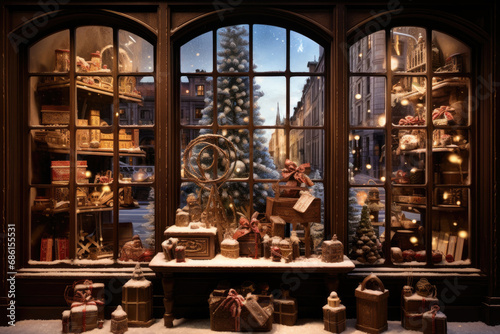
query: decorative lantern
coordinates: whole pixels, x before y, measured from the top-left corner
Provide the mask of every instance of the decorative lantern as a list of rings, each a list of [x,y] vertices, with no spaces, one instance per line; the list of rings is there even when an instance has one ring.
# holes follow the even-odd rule
[[[378,188],[374,187],[373,187],[369,189],[368,198],[368,207],[370,214],[370,219],[372,222],[376,222],[380,221],[378,215],[380,210],[383,209],[384,205],[380,203],[380,196]]]
[[[369,274],[355,291],[355,294],[357,302],[357,318],[356,329],[366,332],[375,334],[383,332],[388,329],[387,317],[388,309],[387,300],[389,295],[389,291],[385,289],[383,284],[378,277],[373,274]]]
[[[128,316],[128,326],[135,327],[148,327],[154,323],[154,319],[152,317],[152,285],[150,281],[146,280],[138,263],[134,269],[133,277],[123,286],[122,295],[122,305],[124,310]]]
[[[344,260],[343,257],[344,256],[343,249],[343,245],[337,238],[336,234],[332,236],[332,240],[328,240],[323,242],[322,251],[322,261],[331,263],[332,262],[341,262]]]
[[[340,333],[344,331],[346,327],[346,310],[345,306],[340,303],[341,302],[336,292],[332,291],[329,297],[327,298],[328,302],[323,308],[324,330],[334,333]]]

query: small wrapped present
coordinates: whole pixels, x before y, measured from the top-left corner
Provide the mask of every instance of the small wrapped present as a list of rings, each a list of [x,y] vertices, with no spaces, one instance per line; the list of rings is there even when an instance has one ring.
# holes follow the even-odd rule
[[[447,318],[445,314],[439,311],[439,305],[433,305],[430,311],[424,313],[422,317],[422,329],[424,334],[447,334]]]
[[[225,238],[221,243],[221,255],[225,256],[226,257],[235,259],[239,257],[239,243],[237,240],[230,238]]]
[[[346,326],[346,310],[345,306],[340,304],[336,307],[332,307],[327,304],[323,308],[324,330],[334,333],[340,333],[345,330]]]
[[[98,309],[95,301],[85,301],[81,302],[75,302],[71,305],[70,326],[70,331],[73,333],[79,333],[91,330],[97,328],[98,316]]]
[[[104,283],[95,283],[90,280],[86,280],[82,282],[74,282],[74,293],[76,297],[80,293],[90,295],[92,300],[94,300],[98,309],[98,320],[104,320],[104,300],[105,294]]]
[[[288,326],[294,326],[297,320],[298,309],[297,302],[295,298],[290,297],[289,290],[285,289],[282,289],[282,295],[280,299],[274,299],[274,322],[280,324]]]
[[[121,305],[119,305],[116,309],[111,315],[111,332],[115,334],[120,334],[125,333],[128,329],[128,321],[126,312],[122,309]]]
[[[286,186],[297,187],[304,183],[306,186],[310,187],[314,185],[310,178],[306,175],[310,173],[311,168],[309,163],[304,163],[299,166],[291,160],[287,159],[285,161],[285,168],[282,169],[282,177],[284,178],[279,181],[282,182],[286,182]],[[299,194],[299,190],[291,189],[290,190],[286,190],[280,195],[284,197],[295,197]]]
[[[340,262],[344,260],[343,256],[344,256],[343,250],[344,250],[343,244],[338,240],[336,235],[334,235],[331,240],[327,240],[323,242],[322,249],[322,261],[327,263]]]
[[[252,217],[251,221],[244,217],[241,217],[239,222],[240,226],[238,230],[234,233],[233,238],[239,242],[240,256],[245,257],[250,257],[257,258],[262,256],[262,240],[259,229],[259,221],[256,217]]]
[[[266,299],[261,303],[258,296],[249,294],[246,299],[237,293],[233,288],[228,291],[215,290],[210,296],[209,303],[211,330],[218,331],[232,331],[236,332],[243,331],[268,331],[272,330],[272,323],[273,305]]]

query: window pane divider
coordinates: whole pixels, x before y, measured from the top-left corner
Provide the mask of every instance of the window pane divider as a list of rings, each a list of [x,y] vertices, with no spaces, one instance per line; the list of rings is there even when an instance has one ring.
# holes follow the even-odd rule
[[[69,73],[70,83],[69,91],[70,111],[69,123],[70,141],[70,147],[69,151],[70,163],[69,194],[70,198],[69,213],[69,255],[70,259],[76,259],[76,250],[78,237],[77,232],[77,221],[76,180],[77,161],[76,142],[76,130],[75,132],[77,109],[77,98],[76,75],[76,32],[75,28],[70,28],[70,60],[70,69]]]
[[[427,189],[426,193],[427,199],[427,208],[425,214],[425,218],[426,226],[424,226],[426,239],[425,243],[427,263],[428,266],[433,266],[432,257],[432,233],[433,225],[432,218],[434,178],[433,177],[433,157],[432,153],[433,145],[433,130],[434,130],[432,118],[432,70],[432,30],[428,28],[426,30],[426,78],[427,82],[426,87],[426,107],[427,139],[426,152],[427,158],[426,162],[427,176]]]
[[[119,56],[118,52],[119,48],[119,30],[113,27],[113,69],[112,73],[113,81],[113,112],[112,116],[113,120],[113,180],[112,184],[113,198],[113,257],[116,262],[118,260],[119,248],[118,239],[119,241],[119,223],[119,209],[120,205],[119,200],[119,190],[118,186],[119,170],[119,157],[120,159],[119,150],[119,79],[121,79],[118,75],[119,65],[118,60]]]
[[[392,135],[392,119],[391,92],[388,86],[392,84],[392,70],[391,66],[392,48],[392,41],[391,30],[387,29],[385,32],[386,46],[386,67],[387,71],[386,88],[386,101],[385,105],[386,111],[386,122],[385,126],[386,136],[385,154],[386,158],[386,174],[385,172],[386,180],[383,185],[385,192],[386,199],[385,208],[385,219],[386,241],[388,237],[389,242],[386,242],[384,250],[385,258],[384,264],[389,266],[393,265],[391,254],[391,247],[390,243],[391,229],[392,203],[392,182],[391,178],[392,172],[392,154],[391,145],[387,145],[388,140]]]

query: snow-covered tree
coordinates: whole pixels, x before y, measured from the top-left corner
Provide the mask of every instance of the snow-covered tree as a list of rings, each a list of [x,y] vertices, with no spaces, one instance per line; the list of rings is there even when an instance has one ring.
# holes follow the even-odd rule
[[[213,92],[207,92],[206,105],[202,112],[202,117],[199,122],[200,125],[211,125],[214,121],[223,126],[248,126],[252,121],[254,125],[263,125],[265,120],[261,115],[257,101],[264,93],[259,91],[260,87],[253,81],[253,121],[250,117],[251,102],[250,97],[250,80],[248,76],[235,76],[229,75],[219,77],[217,81],[217,95],[216,118],[214,120],[214,97]],[[249,176],[249,165],[253,163],[253,179],[278,179],[279,175],[273,160],[269,153],[265,131],[261,129],[254,130],[253,141],[253,161],[250,161],[250,145],[249,130],[241,128],[242,129],[223,129],[220,133],[233,143],[237,151],[234,172],[231,178],[245,178]],[[248,31],[242,26],[230,26],[219,30],[218,72],[223,73],[248,72],[249,68]],[[231,196],[237,208],[248,206],[250,195],[249,183],[243,182],[227,182],[221,189],[222,201],[227,202]],[[254,196],[254,208],[260,212],[265,212],[266,196],[274,196],[272,189],[268,184],[256,183],[253,190]],[[212,129],[204,129],[200,131],[200,135],[212,133]]]
[[[381,244],[372,225],[371,224],[369,216],[369,211],[367,205],[365,204],[362,209],[361,216],[353,241],[353,245],[350,255],[351,259],[357,260],[361,263],[367,263],[372,264],[382,257]]]

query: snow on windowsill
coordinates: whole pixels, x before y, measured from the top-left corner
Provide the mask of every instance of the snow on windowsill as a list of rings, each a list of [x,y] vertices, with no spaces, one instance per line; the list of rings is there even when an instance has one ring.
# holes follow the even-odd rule
[[[215,227],[206,228],[204,227],[195,228],[191,228],[191,224],[190,222],[189,226],[185,226],[181,227],[179,226],[173,225],[167,228],[164,232],[164,234],[170,233],[169,234],[185,233],[200,234],[200,233],[207,234],[211,234],[216,235],[217,233],[217,228]]]

